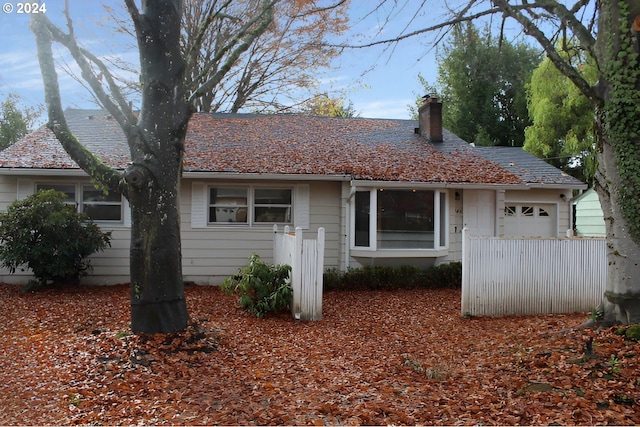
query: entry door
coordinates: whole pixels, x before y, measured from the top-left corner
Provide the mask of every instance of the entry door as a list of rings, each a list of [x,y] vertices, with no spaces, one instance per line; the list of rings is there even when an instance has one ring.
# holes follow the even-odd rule
[[[465,190],[463,194],[463,219],[464,225],[468,228],[471,235],[486,236],[495,236],[495,214],[496,210],[495,203],[495,191],[487,190]]]

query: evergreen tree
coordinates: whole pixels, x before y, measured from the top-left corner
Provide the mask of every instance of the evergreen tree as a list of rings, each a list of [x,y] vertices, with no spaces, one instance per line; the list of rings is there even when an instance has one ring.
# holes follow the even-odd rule
[[[540,60],[540,51],[523,43],[513,44],[495,37],[486,28],[482,33],[470,22],[453,26],[452,34],[438,55],[438,69],[437,86],[439,94],[443,101],[443,124],[446,128],[467,141],[482,145],[523,146],[524,142],[524,130],[530,124],[527,108],[525,86],[528,82],[533,71]],[[433,87],[423,77],[421,83],[426,92],[433,93]]]

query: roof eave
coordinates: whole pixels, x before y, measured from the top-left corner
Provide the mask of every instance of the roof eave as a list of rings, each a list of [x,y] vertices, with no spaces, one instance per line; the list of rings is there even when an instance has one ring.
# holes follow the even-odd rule
[[[89,176],[86,172],[78,168],[34,168],[24,167],[20,168],[12,167],[9,168],[5,167],[0,167],[0,175],[11,175],[28,176],[26,175],[35,176],[33,175],[42,176]]]
[[[348,174],[336,174],[332,175],[314,174],[286,174],[264,173],[248,173],[226,172],[196,171],[183,171],[183,178],[196,179],[227,179],[250,180],[273,180],[296,181],[349,181],[353,178]]]
[[[528,183],[527,186],[531,189],[567,189],[584,190],[588,188],[588,185],[584,183],[577,184],[575,183],[568,183],[564,184],[560,183]]]
[[[370,180],[351,180],[351,187],[374,187],[397,188],[422,188],[426,189],[435,188],[439,189],[443,188],[462,189],[486,189],[495,190],[518,189],[526,190],[529,187],[525,184],[503,184],[481,183],[467,183],[445,182],[432,182],[410,181],[392,181]]]
[[[584,190],[588,188],[587,184],[582,183],[578,184],[572,183],[563,184],[557,183],[529,183],[513,184],[434,182],[410,181],[364,180],[353,179],[351,174],[335,174],[331,175],[315,174],[288,174],[258,173],[215,172],[207,171],[184,171],[182,177],[193,179],[227,179],[250,180],[260,179],[294,181],[336,181],[341,182],[350,181],[352,186],[365,187],[378,187],[383,186],[389,188],[399,187],[426,188],[454,188],[506,190],[555,189],[567,189]],[[29,176],[60,176],[87,177],[88,173],[78,168],[10,168],[0,167],[0,175]]]

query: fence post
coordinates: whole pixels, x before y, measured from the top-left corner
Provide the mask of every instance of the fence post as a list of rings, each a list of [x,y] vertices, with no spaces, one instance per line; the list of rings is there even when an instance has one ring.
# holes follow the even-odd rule
[[[470,245],[469,238],[469,229],[465,226],[462,231],[462,278],[461,289],[462,293],[461,298],[461,315],[464,316],[468,313],[470,313],[470,307],[469,294],[470,290],[469,277],[469,265],[470,259],[468,250]]]
[[[321,226],[318,231],[316,246],[317,259],[315,260],[316,270],[316,277],[314,281],[314,307],[312,316],[312,320],[322,320],[322,309],[323,287],[324,258],[325,240],[325,229]]]
[[[273,241],[273,264],[277,266],[280,262],[279,263],[281,249],[279,247],[278,231],[278,227],[276,223],[273,226],[273,234],[274,232]]]
[[[303,233],[301,227],[296,227],[295,230],[295,241],[294,241],[292,258],[291,283],[293,292],[292,313],[295,319],[299,320],[301,316],[302,306],[302,262],[303,240]]]

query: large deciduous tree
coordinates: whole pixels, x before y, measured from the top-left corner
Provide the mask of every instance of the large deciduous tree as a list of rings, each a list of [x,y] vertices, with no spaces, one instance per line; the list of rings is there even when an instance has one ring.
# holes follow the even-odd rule
[[[284,111],[299,102],[300,92],[307,93],[316,87],[320,70],[329,68],[331,60],[340,53],[338,49],[323,47],[323,42],[330,36],[337,36],[347,29],[347,0],[340,0],[335,7],[319,8],[316,1],[281,0],[273,6],[273,22],[234,64],[217,85],[197,99],[196,106],[199,111],[237,112],[242,108],[254,111]],[[225,44],[241,30],[243,22],[258,14],[260,0],[237,0],[230,3],[227,14],[233,15],[226,19],[216,20],[199,39],[198,29],[210,0],[185,0],[184,24],[182,46],[188,51],[198,44],[203,60],[188,64],[190,87],[194,89],[202,84],[228,62],[229,53],[225,49]]]
[[[217,84],[210,87],[195,100],[196,110],[206,112],[225,112],[236,113],[242,109],[257,112],[275,112],[296,110],[295,106],[304,101],[316,89],[322,70],[331,70],[331,60],[340,53],[340,49],[327,47],[323,44],[328,38],[342,34],[347,28],[348,0],[337,0],[332,4],[321,7],[322,2],[291,0],[279,0],[273,4],[273,19],[264,32],[238,59],[228,61],[233,52],[228,50],[229,42],[242,32],[245,24],[261,13],[261,0],[235,0],[225,3],[224,12],[201,32],[202,23],[212,7],[222,2],[213,0],[184,0],[180,45],[185,54],[195,49],[199,50],[199,60],[186,63],[187,89],[194,92],[222,68],[229,67]],[[130,20],[124,18],[118,9],[110,6],[107,10],[115,26],[114,31],[134,35]],[[136,65],[120,63],[125,75],[136,69]],[[139,82],[132,81],[127,84],[134,88],[139,86]]]
[[[598,165],[594,180],[594,186],[600,198],[606,224],[608,269],[606,288],[602,301],[603,323],[640,323],[640,202],[640,2],[636,0],[576,0],[567,6],[565,1],[545,0],[530,1],[514,0],[494,0],[490,1],[468,0],[446,18],[420,30],[367,44],[396,43],[400,40],[449,27],[460,22],[470,21],[489,16],[501,16],[504,21],[514,22],[529,36],[536,40],[559,71],[570,79],[589,101],[595,114],[596,145]],[[556,46],[565,38],[575,38],[580,49],[594,59],[597,70],[597,83],[593,84],[570,62],[557,51]]]
[[[185,55],[181,45],[181,28],[183,5],[181,0],[143,0],[139,9],[134,0],[124,0],[134,26],[140,57],[140,76],[142,88],[142,104],[138,115],[132,110],[105,63],[79,45],[76,39],[68,6],[65,12],[67,20],[66,31],[55,25],[43,14],[32,14],[31,28],[35,36],[45,91],[45,100],[49,118],[48,125],[74,161],[95,180],[111,191],[119,191],[129,199],[132,215],[130,258],[131,294],[131,326],[134,333],[165,333],[185,329],[188,321],[182,274],[179,210],[180,175],[184,151],[184,143],[188,122],[196,108],[196,99],[217,86],[238,59],[272,23],[273,6],[278,0],[263,0],[256,5],[258,12],[249,17],[241,17],[233,38],[222,41],[227,57],[196,89],[189,89],[188,65],[202,60],[200,45],[209,27],[219,19],[237,19],[225,12],[230,2],[212,2],[200,22],[199,35]],[[108,166],[78,142],[67,126],[63,112],[52,47],[54,41],[63,45],[70,53],[82,72],[82,76],[97,99],[122,127],[130,148],[131,164],[125,171],[118,171]]]
[[[603,322],[640,323],[640,215],[640,132],[640,2],[631,0],[621,1],[578,1],[570,9],[560,2],[545,0],[530,8],[504,0],[494,0],[494,4],[507,17],[516,20],[528,34],[537,40],[555,66],[573,82],[590,101],[595,113],[596,140],[598,164],[594,184],[602,205],[607,232],[608,260],[607,284],[603,300]],[[569,61],[557,52],[555,35],[563,35],[565,31],[573,35],[588,55],[594,58],[598,71],[598,79],[595,86]],[[546,24],[556,23],[557,31],[549,36],[537,22],[543,16]]]

